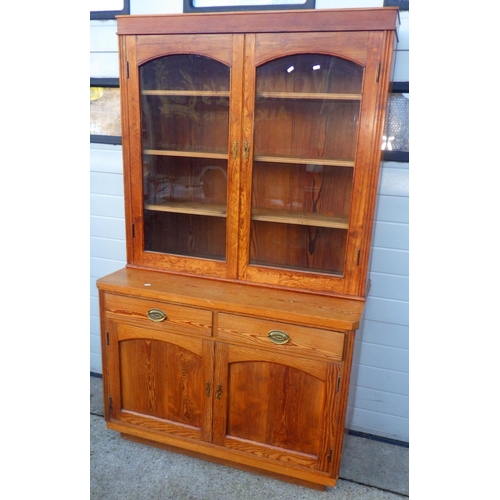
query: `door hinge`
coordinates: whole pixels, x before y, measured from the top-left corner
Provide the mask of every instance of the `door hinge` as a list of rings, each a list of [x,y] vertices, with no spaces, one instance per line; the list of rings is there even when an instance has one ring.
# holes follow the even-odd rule
[[[381,63],[379,60],[378,64],[377,73],[376,82],[378,83],[379,81],[381,69]]]
[[[127,60],[126,66],[126,70],[127,78],[129,78],[129,63]]]
[[[337,379],[336,392],[339,392],[340,388],[341,377],[339,375]]]
[[[135,235],[135,224],[132,223],[132,236],[134,239]]]
[[[328,462],[330,463],[332,460],[332,455],[333,451],[332,448],[330,448],[329,453],[327,459]]]
[[[106,332],[106,341],[108,346],[110,345],[110,341],[109,332]]]
[[[113,404],[111,396],[110,398],[109,396],[108,403],[109,412],[112,413],[113,409]]]
[[[359,266],[360,262],[360,250],[358,250],[357,257],[357,264],[355,264]]]

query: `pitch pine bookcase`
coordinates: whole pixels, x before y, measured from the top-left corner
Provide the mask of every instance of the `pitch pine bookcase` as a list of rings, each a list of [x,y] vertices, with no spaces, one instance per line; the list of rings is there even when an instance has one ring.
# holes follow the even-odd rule
[[[319,489],[335,485],[338,478],[355,341],[367,292],[367,274],[385,115],[398,22],[398,8],[379,8],[123,16],[118,18],[127,254],[127,267],[99,280],[105,416],[108,428],[120,432],[122,437]]]

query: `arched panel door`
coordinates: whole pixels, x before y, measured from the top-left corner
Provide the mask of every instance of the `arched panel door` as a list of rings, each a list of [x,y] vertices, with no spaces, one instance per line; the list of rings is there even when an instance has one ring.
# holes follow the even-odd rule
[[[307,478],[307,474],[313,471],[329,476],[332,465],[330,452],[335,438],[334,433],[335,388],[339,373],[339,364],[321,360],[305,359],[298,360],[292,356],[283,355],[270,351],[235,346],[228,344],[217,344],[216,349],[216,370],[214,382],[218,392],[214,404],[214,443],[245,454],[265,463],[270,471],[279,464],[286,463],[297,477]]]
[[[211,400],[207,396],[205,391],[206,383],[210,383],[212,366],[211,361],[212,343],[205,339],[161,332],[122,322],[109,321],[107,326],[109,342],[107,353],[109,368],[118,375],[110,381],[108,408],[111,422],[117,422],[133,428],[141,426],[160,434],[206,441],[211,441]]]
[[[141,168],[132,168],[131,192],[133,228],[131,258],[136,265],[224,277],[234,277],[236,273],[237,191],[233,186],[238,183],[239,168],[237,156],[233,157],[230,145],[239,132],[233,130],[234,116],[240,113],[240,99],[232,97],[232,88],[241,78],[241,70],[233,67],[233,61],[239,67],[242,57],[234,57],[232,37],[225,37],[212,44],[212,37],[200,37],[200,51],[195,53],[191,37],[171,37],[172,42],[165,37],[144,41],[139,36],[133,79],[136,87],[129,89],[138,96],[136,105],[131,103],[129,133],[138,135],[141,146],[140,150],[130,150],[131,163],[139,164]]]

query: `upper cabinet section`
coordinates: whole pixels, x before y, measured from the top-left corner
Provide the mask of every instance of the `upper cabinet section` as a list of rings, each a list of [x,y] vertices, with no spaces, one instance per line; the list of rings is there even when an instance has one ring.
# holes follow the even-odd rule
[[[365,9],[172,15],[160,16],[126,16],[118,18],[120,49],[128,265],[168,271],[349,296],[364,296],[385,112],[397,20],[397,9]]]

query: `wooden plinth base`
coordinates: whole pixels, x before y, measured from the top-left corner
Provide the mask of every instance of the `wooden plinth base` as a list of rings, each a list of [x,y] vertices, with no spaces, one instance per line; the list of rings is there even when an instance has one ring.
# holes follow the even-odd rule
[[[121,432],[121,438],[142,444],[166,450],[175,453],[181,454],[195,458],[227,466],[248,472],[269,477],[275,479],[313,489],[320,491],[325,491],[326,487],[322,485],[287,476],[276,474],[268,471],[255,468],[241,464],[204,454],[153,441],[127,434]]]

